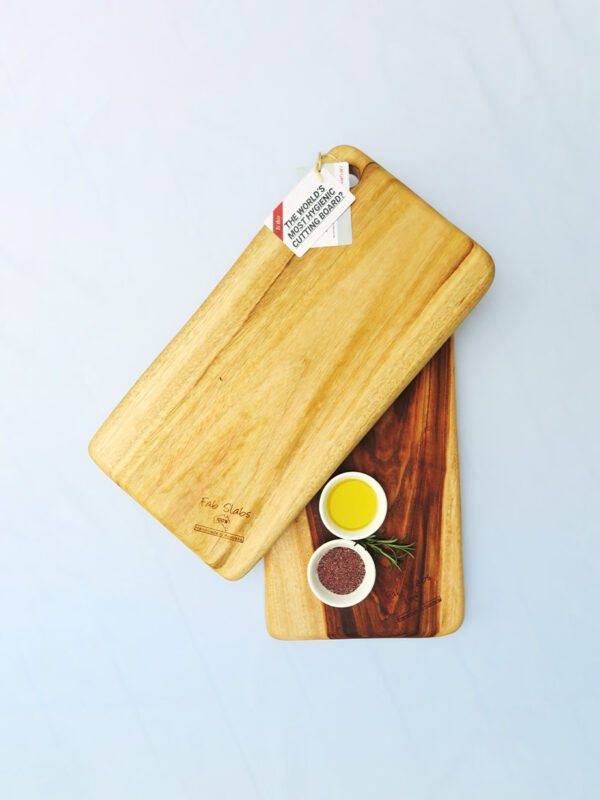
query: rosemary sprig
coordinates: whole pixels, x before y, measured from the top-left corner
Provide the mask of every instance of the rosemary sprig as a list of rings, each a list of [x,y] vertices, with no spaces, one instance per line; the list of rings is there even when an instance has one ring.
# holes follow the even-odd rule
[[[365,547],[377,556],[385,558],[395,567],[400,570],[402,569],[401,562],[408,556],[414,559],[415,557],[414,550],[415,546],[414,542],[407,543],[403,543],[405,536],[400,539],[395,538],[389,539],[381,536],[386,532],[383,528],[382,530],[364,539],[358,541],[357,543]]]

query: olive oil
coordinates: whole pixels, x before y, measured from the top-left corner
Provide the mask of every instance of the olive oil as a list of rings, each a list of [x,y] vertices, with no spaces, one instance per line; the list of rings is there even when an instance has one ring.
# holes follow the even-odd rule
[[[359,479],[351,478],[339,482],[332,487],[327,498],[327,512],[332,522],[340,528],[350,531],[361,530],[371,523],[377,514],[378,506],[378,500],[375,490],[365,482]]]

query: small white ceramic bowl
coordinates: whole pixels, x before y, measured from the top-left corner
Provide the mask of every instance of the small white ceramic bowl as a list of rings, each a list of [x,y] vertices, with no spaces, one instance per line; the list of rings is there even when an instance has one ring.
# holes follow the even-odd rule
[[[387,512],[387,499],[384,491],[380,483],[369,475],[361,472],[350,471],[336,475],[323,487],[319,502],[319,512],[324,525],[332,533],[340,538],[350,540],[358,540],[366,538],[380,529],[385,519]],[[367,526],[361,529],[350,531],[340,527],[334,523],[329,516],[327,508],[327,499],[330,491],[336,484],[349,479],[358,479],[372,487],[377,497],[377,512],[372,522]]]
[[[336,539],[322,545],[314,552],[309,561],[307,569],[307,575],[310,588],[318,599],[329,606],[340,608],[350,607],[362,601],[369,595],[373,588],[376,576],[376,570],[374,560],[364,547],[353,542]],[[355,550],[361,557],[365,566],[365,575],[361,583],[353,592],[346,594],[337,594],[327,589],[320,581],[317,570],[320,560],[327,551],[338,547],[346,547]]]

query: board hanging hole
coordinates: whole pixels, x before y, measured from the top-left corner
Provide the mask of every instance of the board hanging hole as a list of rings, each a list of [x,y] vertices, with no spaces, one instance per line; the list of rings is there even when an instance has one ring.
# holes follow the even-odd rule
[[[355,165],[349,164],[349,183],[350,189],[357,185],[360,180],[360,171]]]

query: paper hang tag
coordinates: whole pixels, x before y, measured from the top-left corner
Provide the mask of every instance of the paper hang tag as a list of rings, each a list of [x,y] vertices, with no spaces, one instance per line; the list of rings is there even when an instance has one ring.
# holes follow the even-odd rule
[[[265,225],[277,235],[299,258],[311,247],[315,245],[320,238],[341,216],[349,207],[356,198],[334,175],[322,168],[320,179],[315,170],[311,170],[273,211],[265,221]]]
[[[352,244],[352,234],[351,209],[349,208],[340,216],[338,220],[331,225],[327,229],[312,246],[319,247],[339,246]],[[321,165],[321,172],[325,171],[341,184],[345,190],[350,191],[350,175],[348,162],[336,162]]]

